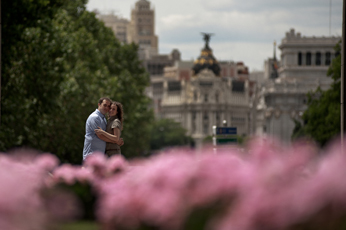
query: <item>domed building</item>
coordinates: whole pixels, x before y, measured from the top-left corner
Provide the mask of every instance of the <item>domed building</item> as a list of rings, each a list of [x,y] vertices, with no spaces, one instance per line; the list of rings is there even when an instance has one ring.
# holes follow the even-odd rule
[[[202,49],[200,57],[194,62],[193,71],[193,75],[195,76],[199,73],[204,69],[208,69],[212,71],[216,76],[220,76],[220,67],[217,61],[214,57],[212,51],[212,50],[209,46],[209,42],[211,34],[203,33],[205,42],[205,47]]]
[[[163,83],[163,94],[161,106],[161,113],[163,118],[170,118],[182,124],[195,141],[197,148],[201,147],[205,138],[212,135],[212,129],[213,125],[222,126],[224,120],[227,121],[228,126],[237,127],[238,135],[245,136],[250,135],[250,108],[249,106],[251,98],[249,82],[239,67],[236,74],[231,71],[225,71],[239,66],[234,63],[219,63],[213,54],[209,44],[211,34],[204,34],[205,45],[201,51],[201,55],[194,61],[186,77],[181,77],[181,75],[172,73],[180,71],[178,66],[166,68]],[[225,68],[232,64],[232,68]],[[181,73],[186,69],[181,69]],[[243,68],[244,66],[239,64]]]

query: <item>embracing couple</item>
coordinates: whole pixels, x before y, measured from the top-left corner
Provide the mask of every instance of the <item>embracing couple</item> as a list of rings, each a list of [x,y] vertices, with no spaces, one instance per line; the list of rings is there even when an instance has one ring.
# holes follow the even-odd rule
[[[86,130],[83,153],[83,160],[85,160],[87,156],[95,152],[101,152],[111,156],[115,154],[121,154],[120,148],[124,143],[122,138],[120,138],[121,133],[123,126],[123,111],[122,104],[118,102],[114,101],[106,97],[99,98],[98,107],[88,118],[86,122]],[[108,120],[107,122],[106,115],[108,113]]]

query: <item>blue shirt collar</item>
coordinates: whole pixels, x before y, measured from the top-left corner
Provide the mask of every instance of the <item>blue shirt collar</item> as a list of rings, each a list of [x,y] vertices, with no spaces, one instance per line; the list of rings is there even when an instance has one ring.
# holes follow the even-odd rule
[[[105,118],[105,114],[104,116],[97,108],[95,111],[97,114],[103,118]]]

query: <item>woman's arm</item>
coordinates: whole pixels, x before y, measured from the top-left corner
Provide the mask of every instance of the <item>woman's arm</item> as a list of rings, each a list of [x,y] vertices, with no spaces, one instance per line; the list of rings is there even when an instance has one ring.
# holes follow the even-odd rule
[[[102,140],[106,142],[116,143],[114,142],[115,141],[111,139],[105,135],[101,132],[97,131],[97,133],[95,130],[95,134]]]
[[[115,137],[116,135],[119,139],[120,135],[120,131],[119,128],[114,128],[112,129]],[[121,138],[120,138],[117,144],[120,146],[122,146],[124,143],[123,139]]]
[[[95,129],[95,132],[98,137],[103,140],[107,142],[115,143],[119,145],[123,144],[123,142],[124,141],[120,140],[119,136],[120,133],[118,129],[116,128],[118,131],[113,133],[115,134],[113,135],[103,130],[99,127],[98,129]],[[114,135],[117,133],[118,135]]]
[[[120,146],[122,146],[124,143],[123,139],[121,138],[117,141],[113,140],[115,139],[110,138],[102,133],[101,132],[97,134],[96,134],[100,139],[106,142],[115,143],[119,145]]]

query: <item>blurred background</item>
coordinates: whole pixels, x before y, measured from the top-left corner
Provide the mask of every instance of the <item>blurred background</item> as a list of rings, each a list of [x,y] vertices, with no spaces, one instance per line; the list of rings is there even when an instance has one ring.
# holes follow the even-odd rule
[[[106,96],[123,104],[125,117],[122,136],[125,142],[122,152],[126,158],[143,157],[172,146],[182,146],[199,149],[212,144],[213,126],[236,127],[237,132],[234,136],[239,144],[243,144],[253,136],[274,136],[288,145],[294,140],[304,138],[323,146],[340,133],[340,48],[342,16],[342,0],[321,1],[311,0],[283,2],[271,1],[213,1],[195,0],[187,2],[148,0],[131,1],[83,0],[70,1],[64,0],[15,0],[1,3],[1,84],[0,151],[9,152],[18,147],[32,148],[57,155],[62,162],[81,163],[85,131],[85,122],[90,113],[95,110],[99,97]]]

